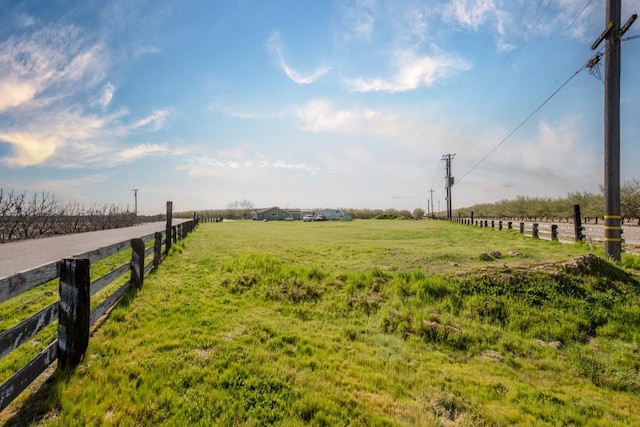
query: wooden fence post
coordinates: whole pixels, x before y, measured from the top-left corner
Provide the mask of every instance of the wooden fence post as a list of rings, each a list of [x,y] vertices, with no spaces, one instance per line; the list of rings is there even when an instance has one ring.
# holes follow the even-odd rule
[[[582,241],[584,237],[583,232],[584,228],[582,226],[580,210],[580,206],[581,205],[578,204],[574,205],[574,225],[575,241],[578,242]]]
[[[168,254],[170,249],[172,245],[172,202],[167,200],[166,207],[166,215],[167,219],[166,226],[166,241],[165,246],[166,254]]]
[[[539,224],[535,223],[532,226],[532,236],[534,239],[538,239],[539,237]]]
[[[484,227],[488,227],[488,220],[484,220]]]
[[[138,289],[142,288],[144,276],[144,258],[145,248],[144,243],[142,239],[136,238],[131,240],[132,251],[131,268],[131,281],[132,285]]]
[[[173,245],[177,243],[177,226],[173,226],[172,229],[171,233]]]
[[[503,222],[501,219],[498,223],[498,230],[501,231],[502,231],[503,227]]]
[[[90,323],[90,259],[75,259],[61,259],[60,269],[59,294],[60,298],[58,328],[58,367],[62,369],[73,368],[79,364],[88,347]]]
[[[154,256],[153,263],[154,269],[158,268],[161,259],[162,237],[162,233],[160,232],[155,232],[154,235]]]
[[[524,228],[525,224],[522,222],[520,222],[519,227],[519,232],[522,234],[524,234]]]
[[[496,228],[495,227],[495,221],[493,220],[492,219],[491,224],[492,229]]]
[[[554,241],[558,241],[558,226],[554,224],[552,224],[551,227],[551,240]]]

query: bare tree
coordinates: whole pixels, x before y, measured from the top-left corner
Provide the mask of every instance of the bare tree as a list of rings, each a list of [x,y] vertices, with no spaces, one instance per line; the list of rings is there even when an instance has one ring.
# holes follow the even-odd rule
[[[88,208],[80,205],[76,202],[68,202],[64,207],[57,202],[53,194],[44,192],[31,195],[24,193],[6,192],[0,188],[0,242],[9,241],[19,239],[26,239],[57,234],[99,230],[133,225],[135,221],[135,214],[129,211],[129,208],[123,209],[115,205],[94,205]]]

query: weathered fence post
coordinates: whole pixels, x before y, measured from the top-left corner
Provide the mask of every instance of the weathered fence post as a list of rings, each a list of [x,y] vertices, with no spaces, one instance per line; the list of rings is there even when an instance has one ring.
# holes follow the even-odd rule
[[[488,227],[488,220],[484,220],[484,227]]]
[[[154,256],[153,263],[154,269],[158,268],[159,265],[161,260],[162,234],[161,232],[155,232],[154,235]]]
[[[172,201],[167,201],[166,206],[166,238],[165,249],[167,254],[168,254],[172,244]]]
[[[173,245],[177,243],[177,226],[173,226],[172,229],[171,233]]]
[[[131,268],[131,282],[133,286],[139,289],[143,286],[144,271],[144,258],[145,248],[144,243],[142,239],[136,238],[131,240],[132,251]]]
[[[498,229],[500,232],[503,228],[503,223],[501,219],[498,223]]]
[[[539,237],[539,224],[537,223],[533,223],[532,228],[532,236],[534,239],[538,239]]]
[[[475,212],[471,211],[471,219],[470,217],[471,221],[472,226],[474,223],[474,213]]]
[[[551,240],[554,241],[558,241],[558,226],[554,224],[552,224],[551,227]]]
[[[62,259],[60,266],[59,297],[60,295],[58,330],[58,365],[60,369],[74,368],[79,364],[88,347],[90,323],[90,259],[74,259]]]
[[[491,228],[494,229],[495,229],[495,223],[493,219],[491,222]]]
[[[582,241],[584,237],[583,232],[584,228],[582,226],[580,210],[580,205],[575,203],[574,208],[574,225],[575,241],[578,242]]]
[[[524,234],[524,228],[525,224],[522,222],[520,222],[519,227],[519,232],[522,234]]]
[[[508,230],[512,230],[513,228],[513,223],[510,221],[508,221],[507,224]]]

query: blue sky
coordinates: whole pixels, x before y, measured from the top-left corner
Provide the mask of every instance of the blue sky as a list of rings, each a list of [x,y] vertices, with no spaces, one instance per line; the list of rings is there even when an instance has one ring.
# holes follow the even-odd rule
[[[137,188],[140,213],[160,213],[169,199],[177,210],[222,208],[232,201],[247,199],[257,207],[427,209],[430,188],[434,189],[434,205],[446,209],[443,154],[456,153],[451,169],[456,179],[452,199],[454,208],[524,195],[558,197],[574,191],[598,192],[603,180],[603,82],[586,70],[579,72],[559,93],[485,160],[476,165],[546,99],[595,55],[589,47],[606,26],[604,0],[412,0],[312,1],[294,0],[16,1],[0,0],[0,189],[51,192],[60,200],[133,206],[133,188]],[[638,177],[640,110],[640,38],[622,42],[621,178]],[[623,21],[640,10],[640,0],[622,0]],[[639,22],[625,36],[640,35]]]

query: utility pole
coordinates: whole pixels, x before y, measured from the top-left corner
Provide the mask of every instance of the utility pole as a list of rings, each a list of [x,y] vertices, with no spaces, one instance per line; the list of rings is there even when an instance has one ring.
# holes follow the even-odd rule
[[[433,196],[434,190],[432,189],[430,189],[431,203],[431,215],[433,216],[434,207],[433,200]]]
[[[447,193],[446,195],[447,207],[447,219],[450,220],[452,219],[452,211],[451,188],[454,183],[454,179],[451,175],[451,161],[455,156],[455,154],[445,154],[442,158],[445,162],[446,174],[445,178],[446,180],[446,184],[445,188]]]
[[[134,209],[135,218],[137,219],[137,194],[139,190],[140,189],[135,188],[131,190],[134,192],[134,198],[135,202]]]
[[[636,19],[638,15],[633,15],[622,28],[620,27],[621,15],[621,0],[607,0],[606,9],[606,28],[592,46],[593,51],[605,40],[605,82],[604,105],[605,109],[604,126],[604,189],[605,194],[604,231],[605,257],[618,262],[621,258],[621,243],[622,239],[620,201],[620,90],[621,58],[620,39]]]

